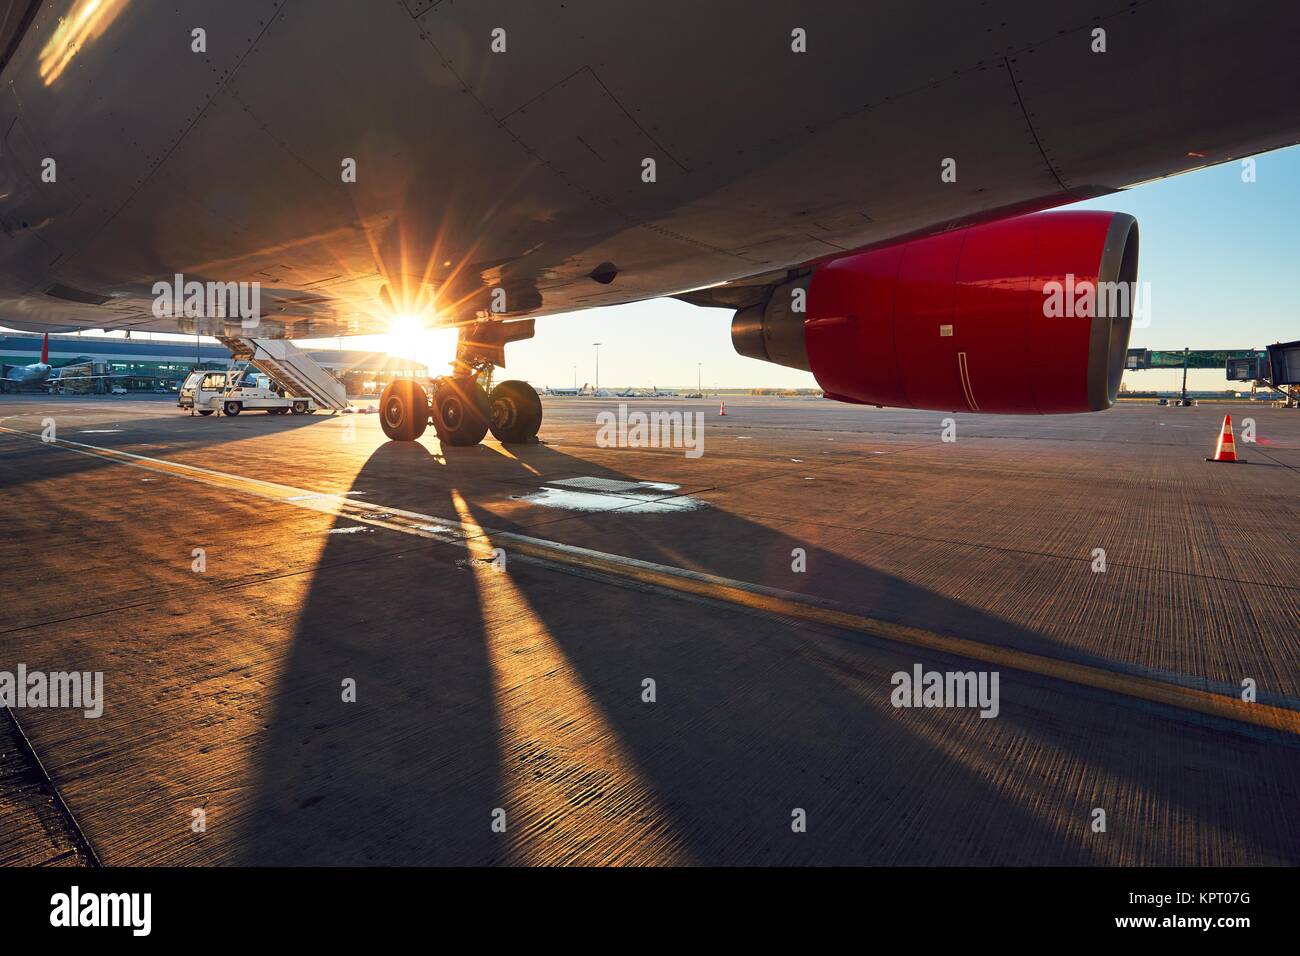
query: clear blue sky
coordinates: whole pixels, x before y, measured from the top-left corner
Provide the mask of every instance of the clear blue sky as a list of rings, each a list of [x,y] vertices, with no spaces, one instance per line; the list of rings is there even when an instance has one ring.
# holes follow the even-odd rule
[[[1133,332],[1130,346],[1154,348],[1258,348],[1275,341],[1300,338],[1300,146],[1256,156],[1255,183],[1243,183],[1239,161],[1157,181],[1071,207],[1122,211],[1136,216],[1141,228],[1140,280],[1151,284],[1151,325]],[[730,311],[697,308],[672,300],[655,301],[538,319],[536,339],[509,346],[510,375],[549,385],[571,385],[576,364],[579,383],[594,379],[594,342],[600,341],[601,385],[692,385],[696,379],[696,363],[703,363],[704,385],[816,386],[811,375],[739,357],[729,340]],[[1181,373],[1143,372],[1127,377],[1131,388],[1174,388]],[[1194,374],[1189,382],[1193,388],[1223,388],[1223,375],[1208,371]]]

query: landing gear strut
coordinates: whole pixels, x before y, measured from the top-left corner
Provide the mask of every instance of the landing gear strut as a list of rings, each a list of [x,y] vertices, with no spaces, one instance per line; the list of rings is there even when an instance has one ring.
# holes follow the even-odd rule
[[[441,442],[453,446],[471,446],[480,443],[489,431],[503,444],[534,443],[544,412],[537,392],[524,381],[510,380],[491,387],[493,368],[504,365],[504,343],[533,335],[533,320],[506,322],[492,320],[461,328],[452,374],[433,379],[428,389],[412,380],[396,380],[384,388],[379,405],[381,425],[388,438],[397,441],[413,441],[419,438],[431,421]]]

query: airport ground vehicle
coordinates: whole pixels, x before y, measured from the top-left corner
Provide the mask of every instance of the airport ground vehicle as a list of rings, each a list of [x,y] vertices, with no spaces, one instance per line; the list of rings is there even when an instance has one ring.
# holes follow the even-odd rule
[[[273,384],[266,374],[245,367],[221,371],[194,371],[186,378],[178,397],[178,407],[192,409],[201,415],[209,415],[218,410],[227,415],[237,415],[246,410],[262,410],[270,414],[313,414],[318,408],[311,399],[287,395]]]
[[[118,395],[126,395],[128,392],[126,388],[120,385],[113,385],[110,389],[110,394],[115,396]]]

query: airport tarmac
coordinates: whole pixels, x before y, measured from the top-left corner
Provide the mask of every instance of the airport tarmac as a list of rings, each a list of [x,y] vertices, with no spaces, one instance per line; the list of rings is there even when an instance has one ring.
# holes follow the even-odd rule
[[[0,715],[0,863],[205,864],[1300,864],[1300,588],[1300,410],[1232,406],[1235,425],[1254,419],[1256,442],[1238,444],[1249,465],[1208,464],[1224,409],[1124,405],[1097,415],[1020,418],[955,414],[956,442],[942,441],[946,414],[850,407],[812,399],[728,399],[724,418],[713,401],[629,399],[629,409],[702,413],[704,449],[598,447],[596,416],[620,399],[548,399],[539,445],[441,449],[431,429],[418,444],[386,443],[376,415],[188,417],[167,400],[7,396],[0,400],[0,670],[104,672],[104,714],[27,706]],[[923,670],[998,672],[997,716],[968,707],[895,708],[892,676]]]

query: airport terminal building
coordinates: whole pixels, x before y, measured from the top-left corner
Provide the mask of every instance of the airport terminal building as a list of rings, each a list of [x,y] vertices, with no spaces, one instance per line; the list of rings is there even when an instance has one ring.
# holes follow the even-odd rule
[[[96,336],[53,335],[49,337],[49,363],[57,370],[65,368],[87,376],[114,376],[60,387],[64,390],[104,393],[115,383],[132,391],[175,391],[188,373],[195,369],[221,370],[230,366],[231,354],[223,345],[203,342]],[[349,396],[376,393],[391,379],[405,377],[427,377],[427,368],[420,363],[379,352],[328,349],[307,351],[307,355],[345,382]],[[14,332],[0,333],[0,365],[19,366],[39,361],[42,337],[37,334]]]

